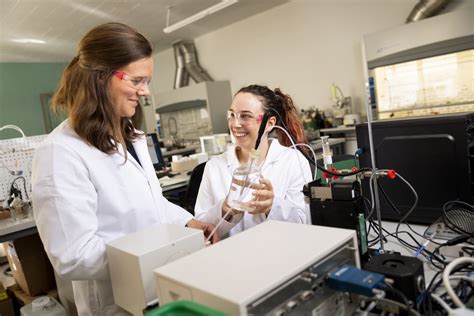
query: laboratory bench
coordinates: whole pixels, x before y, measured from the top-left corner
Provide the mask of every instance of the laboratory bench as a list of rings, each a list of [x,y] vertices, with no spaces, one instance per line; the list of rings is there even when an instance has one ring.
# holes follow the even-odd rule
[[[332,137],[342,137],[346,140],[343,146],[343,150],[342,154],[350,155],[354,155],[357,149],[356,128],[355,126],[338,126],[340,127],[320,129],[320,134]]]
[[[171,157],[174,155],[183,155],[185,156],[193,154],[197,152],[200,148],[200,146],[196,145],[192,145],[190,146],[185,146],[187,147],[177,149],[169,150],[170,151],[163,149],[162,150],[163,157]]]
[[[4,242],[17,239],[18,238],[37,233],[37,230],[35,222],[31,214],[28,218],[17,220],[12,219],[14,218],[9,218],[0,220],[0,242]]]

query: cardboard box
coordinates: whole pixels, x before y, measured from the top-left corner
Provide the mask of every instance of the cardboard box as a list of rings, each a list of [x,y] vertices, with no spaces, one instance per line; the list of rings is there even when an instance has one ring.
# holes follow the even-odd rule
[[[30,296],[34,296],[47,291],[56,287],[53,269],[45,252],[41,241],[38,234],[34,234],[28,236],[22,237],[15,240],[4,243],[4,246],[13,276],[20,288]]]

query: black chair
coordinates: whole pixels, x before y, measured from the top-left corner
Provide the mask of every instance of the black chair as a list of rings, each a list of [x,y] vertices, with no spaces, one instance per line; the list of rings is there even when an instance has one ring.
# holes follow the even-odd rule
[[[201,182],[205,167],[206,163],[207,162],[203,162],[195,167],[192,172],[190,178],[184,199],[184,203],[185,207],[190,213],[194,215],[194,209]]]

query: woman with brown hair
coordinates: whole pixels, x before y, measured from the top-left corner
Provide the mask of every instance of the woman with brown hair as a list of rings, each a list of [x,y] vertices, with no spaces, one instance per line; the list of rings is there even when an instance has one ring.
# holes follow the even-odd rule
[[[140,97],[149,95],[149,85],[153,71],[152,47],[145,37],[130,27],[119,23],[108,23],[90,30],[80,42],[77,54],[64,71],[59,88],[52,99],[53,108],[65,110],[69,118],[59,125],[35,151],[32,176],[34,215],[39,233],[47,253],[57,273],[62,277],[73,280],[74,295],[79,315],[119,315],[125,312],[114,304],[105,251],[107,242],[158,223],[171,223],[201,229],[209,233],[214,226],[193,219],[189,213],[164,198],[149,155],[144,134],[135,128],[140,126],[142,115],[139,104]]]
[[[254,185],[254,197],[250,204],[251,211],[241,212],[232,208],[229,199],[229,188],[233,182],[232,189],[237,192],[242,190],[235,189],[232,177],[236,169],[249,164],[251,153],[256,145],[259,132],[264,130],[268,132],[278,125],[285,128],[297,143],[305,143],[303,127],[291,97],[278,89],[273,90],[265,86],[255,85],[250,85],[239,90],[235,95],[227,115],[229,129],[235,141],[235,147],[231,146],[226,152],[211,159],[206,164],[195,207],[195,214],[197,218],[215,225],[219,223],[218,232],[220,236],[232,235],[252,227],[266,220],[276,220],[300,223],[310,223],[309,207],[305,200],[302,192],[304,184],[312,179],[311,170],[308,162],[304,156],[295,149],[289,148],[291,141],[281,129],[274,129],[275,138],[267,137],[267,133],[263,133],[260,142],[258,160],[254,163],[259,164],[261,177],[260,184]]]

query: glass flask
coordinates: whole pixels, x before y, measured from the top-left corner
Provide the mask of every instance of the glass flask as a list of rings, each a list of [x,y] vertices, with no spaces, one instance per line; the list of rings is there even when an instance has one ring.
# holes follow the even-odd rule
[[[227,200],[227,202],[232,209],[243,212],[249,212],[253,211],[255,207],[250,205],[254,199],[253,192],[259,188],[261,175],[258,160],[258,151],[252,151],[250,155],[250,162],[236,169],[233,174],[232,181]]]

